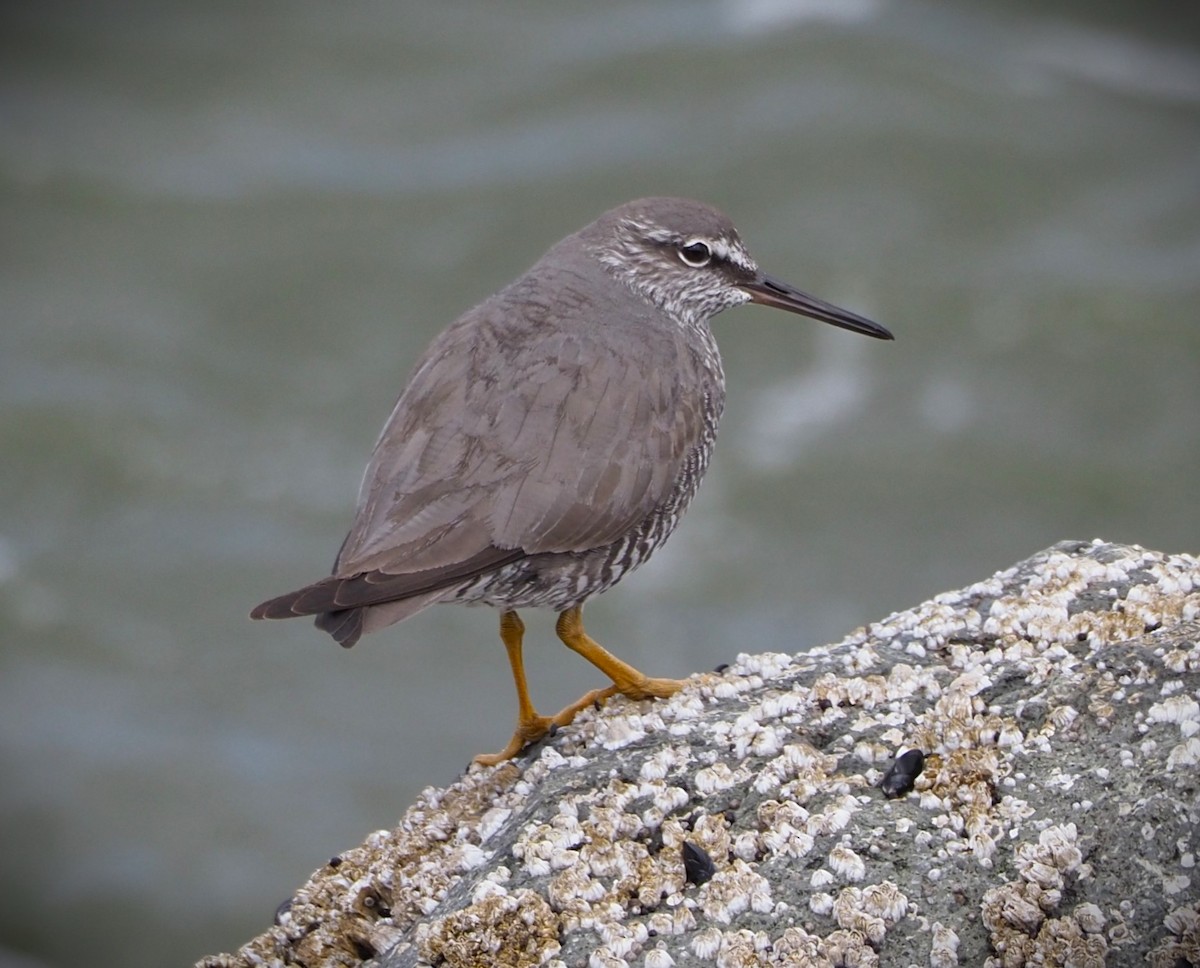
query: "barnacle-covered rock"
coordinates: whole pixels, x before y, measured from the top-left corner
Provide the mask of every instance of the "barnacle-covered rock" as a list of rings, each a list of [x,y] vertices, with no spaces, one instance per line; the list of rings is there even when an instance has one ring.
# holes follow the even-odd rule
[[[1160,968],[1200,963],[1200,622],[1200,560],[1100,542],[1064,542],[986,580],[858,629],[841,642],[804,653],[741,654],[722,674],[702,674],[671,699],[591,710],[517,761],[470,771],[446,789],[426,789],[393,830],[377,832],[322,867],[280,908],[276,923],[237,952],[203,959],[201,968],[374,965],[378,968],[572,966],[859,966],[911,964],[982,966],[1148,964]],[[913,793],[890,799],[879,786],[883,768],[906,749],[923,752],[923,770],[906,770]],[[685,842],[709,858],[711,878],[687,877]]]

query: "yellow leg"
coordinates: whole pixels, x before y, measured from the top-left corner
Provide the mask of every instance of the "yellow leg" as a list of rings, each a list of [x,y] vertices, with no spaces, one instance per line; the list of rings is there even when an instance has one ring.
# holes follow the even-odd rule
[[[650,698],[665,698],[679,691],[685,685],[682,680],[648,677],[607,651],[588,635],[584,629],[581,606],[577,606],[560,613],[556,627],[557,634],[564,644],[598,668],[613,681],[613,687],[602,691],[608,694],[604,698],[618,693],[635,700]]]
[[[515,757],[528,745],[541,739],[554,728],[568,725],[580,710],[594,703],[601,703],[614,693],[614,688],[593,691],[551,717],[540,716],[530,698],[524,669],[522,649],[524,626],[516,611],[510,610],[502,613],[500,620],[500,636],[505,646],[511,668],[518,699],[518,725],[512,737],[503,750],[493,754],[480,754],[474,758],[474,762],[488,767]]]

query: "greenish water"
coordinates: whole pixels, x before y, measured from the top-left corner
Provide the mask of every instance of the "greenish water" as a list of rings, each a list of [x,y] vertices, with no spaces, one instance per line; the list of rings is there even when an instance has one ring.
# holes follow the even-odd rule
[[[898,342],[886,345],[749,307],[717,319],[731,395],[713,469],[682,529],[653,562],[589,608],[589,630],[629,660],[659,675],[684,675],[746,650],[807,648],[950,587],[964,585],[1062,538],[1102,538],[1200,552],[1200,48],[1174,23],[1113,5],[758,2],[720,3],[353,5],[30,5],[5,8],[0,42],[0,824],[5,854],[0,949],[47,966],[180,964],[245,941],[312,868],[397,818],[423,785],[448,783],[475,753],[503,744],[515,710],[492,614],[436,608],[345,653],[305,623],[250,624],[251,605],[324,574],[347,527],[365,458],[416,354],[443,324],[527,267],[550,244],[612,205],[643,194],[688,194],[724,207],[769,272],[891,326]],[[534,697],[548,709],[599,683],[553,639],[551,616],[526,615]]]

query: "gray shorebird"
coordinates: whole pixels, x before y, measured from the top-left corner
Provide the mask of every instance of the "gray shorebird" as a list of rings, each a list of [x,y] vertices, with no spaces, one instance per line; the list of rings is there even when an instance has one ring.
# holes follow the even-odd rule
[[[582,606],[646,560],[672,534],[707,468],[726,394],[722,363],[708,322],[715,313],[749,301],[786,310],[876,338],[892,339],[888,329],[761,273],[729,218],[710,206],[679,198],[646,198],[619,206],[554,246],[524,275],[459,318],[436,338],[419,361],[382,431],[363,479],[355,520],[338,554],[331,576],[263,603],[251,612],[254,619],[309,615],[343,647],[436,603],[487,604],[500,610],[500,635],[507,652],[518,697],[518,728],[501,752],[475,757],[485,765],[509,759],[584,708],[619,693],[636,700],[669,696],[683,686],[679,680],[648,677],[599,646],[584,630]],[[551,717],[539,715],[528,694],[522,656],[523,627],[517,608],[555,608],[557,637],[612,680]]]

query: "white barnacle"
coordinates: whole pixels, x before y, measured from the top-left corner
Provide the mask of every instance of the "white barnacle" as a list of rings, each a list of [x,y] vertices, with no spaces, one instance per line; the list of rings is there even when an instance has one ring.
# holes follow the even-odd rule
[[[757,889],[752,891],[750,897],[750,909],[755,912],[761,914],[767,914],[772,912],[775,908],[775,903],[769,890],[765,890]]]
[[[667,906],[652,913],[646,923],[648,935],[655,934],[659,936],[678,936],[689,932],[695,928],[695,918],[690,909],[681,904],[675,903],[668,897]],[[679,894],[672,897],[678,898]]]
[[[810,880],[810,886],[814,889],[820,889],[831,885],[835,879],[834,875],[829,871],[823,868],[819,868],[812,873]]]
[[[735,664],[735,670],[744,675],[759,675],[765,678],[775,678],[785,671],[792,665],[793,659],[791,655],[784,653],[766,652],[759,654],[752,654],[740,653],[737,657]]]
[[[654,753],[644,761],[639,771],[639,778],[646,781],[663,780],[677,764],[678,751],[674,745],[667,745]]]
[[[675,961],[665,947],[657,947],[646,953],[643,963],[644,968],[673,968]]]
[[[987,829],[978,829],[968,835],[968,845],[976,862],[986,869],[990,869],[992,865],[992,860],[997,847],[996,840]]]
[[[788,842],[786,852],[790,855],[799,858],[803,857],[812,851],[815,845],[815,840],[811,835],[804,831],[794,831]]]
[[[870,764],[877,762],[882,762],[889,759],[890,753],[889,749],[881,743],[864,740],[860,740],[854,746],[854,756],[863,763]]]
[[[507,897],[508,891],[503,885],[485,877],[475,888],[472,894],[472,904],[480,904],[490,898],[498,898]]]
[[[1060,872],[1054,865],[1026,857],[1022,859],[1020,849],[1018,847],[1018,866],[1020,875],[1027,881],[1036,885],[1043,890],[1060,890],[1064,882]]]
[[[999,887],[990,889],[984,893],[981,909],[981,915],[984,925],[993,933],[1003,930],[1008,926],[1016,927],[1030,936],[1035,936],[1045,919],[1045,915],[1039,905],[1028,898],[1021,885],[1010,882]]]
[[[831,849],[828,859],[829,867],[835,875],[846,881],[854,882],[861,881],[865,876],[865,863],[862,858],[849,847],[843,844],[838,844]]]
[[[735,698],[740,693],[739,683],[745,681],[724,678],[713,686],[711,690],[711,695],[717,699],[722,700]]]
[[[769,696],[762,701],[758,714],[762,720],[770,720],[779,719],[798,711],[803,708],[806,702],[805,696],[797,691],[794,690],[780,694]]]
[[[799,858],[805,856],[811,851],[814,844],[814,838],[805,831],[798,830],[789,823],[783,822],[763,833],[760,838],[761,845],[769,854],[783,854]]]
[[[632,876],[640,861],[645,855],[645,849],[643,845],[628,840],[620,839],[602,846],[594,845],[589,857],[589,865],[593,875],[600,877],[611,877],[622,878]]]
[[[724,813],[704,813],[696,816],[692,829],[693,838],[702,846],[714,856],[723,857],[730,851],[730,838]]]
[[[796,776],[806,772],[815,772],[826,773],[836,769],[837,757],[821,753],[805,741],[786,745],[782,750],[780,758],[784,776]]]
[[[1087,902],[1076,906],[1074,910],[1075,921],[1083,931],[1087,933],[1098,934],[1103,930],[1106,919],[1101,909],[1095,903]]]
[[[959,962],[957,954],[959,943],[959,938],[953,929],[945,926],[938,922],[934,922],[931,933],[930,962],[930,968],[956,968]]]
[[[931,811],[940,810],[947,810],[951,808],[947,798],[939,797],[931,788],[920,792],[919,804],[922,809]]]
[[[1163,923],[1168,930],[1181,937],[1188,935],[1195,935],[1200,934],[1200,907],[1194,906],[1175,907],[1165,917]]]
[[[994,683],[981,666],[975,666],[967,670],[951,681],[947,688],[951,691],[964,693],[972,696],[991,687]]]
[[[485,812],[479,822],[478,830],[481,843],[486,843],[508,820],[512,812],[511,808],[503,807],[493,807]]]
[[[850,822],[859,805],[855,797],[847,795],[843,795],[829,805],[819,814],[812,815],[806,822],[806,830],[813,835],[829,835],[843,830]]]
[[[767,765],[758,775],[754,780],[753,785],[754,792],[763,795],[767,794],[781,785],[781,779],[777,773],[772,769],[772,763],[778,763],[778,758]]]
[[[1039,845],[1049,851],[1054,863],[1061,871],[1071,872],[1077,869],[1082,862],[1082,853],[1076,845],[1078,837],[1077,826],[1073,823],[1053,825],[1039,834]]]
[[[666,900],[669,905],[675,905],[672,910],[672,916],[673,922],[672,933],[677,935],[687,933],[695,930],[697,923],[693,912],[694,900],[689,897],[685,903],[680,904],[681,895],[676,894]]]
[[[696,933],[690,945],[693,955],[703,960],[714,960],[720,949],[723,936],[721,931],[715,927],[710,927]]]
[[[1193,768],[1200,764],[1200,737],[1192,736],[1175,746],[1168,755],[1166,765],[1168,771],[1174,771],[1180,768]]]
[[[464,843],[456,846],[451,852],[448,862],[449,868],[457,872],[465,872],[482,866],[491,855],[474,844]]]
[[[613,952],[606,946],[601,946],[593,951],[589,957],[588,968],[628,968],[628,962]]]
[[[635,947],[645,941],[647,934],[647,930],[644,924],[639,922],[628,923],[616,920],[604,920],[595,925],[595,931],[604,944],[613,955],[622,958],[631,953]]]
[[[647,921],[647,927],[649,932],[654,935],[661,936],[668,936],[677,933],[674,929],[674,920],[670,911],[660,910],[651,914]]]
[[[749,750],[754,756],[769,757],[777,755],[782,747],[781,731],[773,725],[768,724],[762,726],[760,730],[754,735],[750,743]]]
[[[721,923],[728,924],[738,915],[750,908],[752,897],[757,893],[770,894],[770,886],[767,880],[738,858],[728,867],[717,872],[706,885],[701,897],[701,907],[706,917]]]
[[[672,735],[686,735],[691,731],[687,721],[696,719],[703,715],[705,707],[702,690],[687,689],[675,694],[664,711],[672,722],[668,729]]]
[[[551,866],[548,857],[536,855],[528,855],[523,865],[523,870],[532,877],[542,877],[551,874]]]
[[[608,750],[622,749],[645,738],[646,730],[642,716],[635,712],[606,717],[597,721],[597,737],[604,748]]]
[[[725,763],[719,762],[697,771],[694,777],[694,783],[696,791],[704,796],[726,789],[738,782],[738,775]]]
[[[752,931],[748,929],[741,929],[737,931],[726,933],[723,939],[721,950],[717,957],[717,968],[759,968],[764,962],[763,954],[771,948],[770,937],[763,931]]]
[[[754,831],[741,831],[733,840],[732,849],[735,856],[746,861],[753,861],[757,860],[760,847],[758,833]]]
[[[883,919],[886,924],[893,925],[907,914],[909,905],[908,898],[893,881],[885,880],[877,884],[867,886],[862,891],[862,908],[866,913]]]
[[[1194,699],[1186,695],[1174,695],[1152,705],[1147,712],[1147,720],[1152,723],[1174,723],[1182,725],[1187,722],[1200,722],[1200,704]]]
[[[734,755],[740,760],[746,757],[756,737],[764,728],[754,717],[751,713],[745,712],[738,716],[733,722],[730,732]]]
[[[801,927],[793,925],[786,928],[771,946],[769,965],[795,965],[800,966],[817,964],[820,940],[817,936],[810,934]]]
[[[587,906],[602,899],[607,892],[605,882],[592,876],[586,864],[578,864],[553,877],[547,886],[547,898],[552,907],[558,911],[574,907]]]
[[[684,806],[690,799],[689,793],[680,786],[666,786],[655,792],[652,799],[655,808],[661,811],[664,816]]]
[[[843,889],[833,903],[832,913],[835,920],[841,927],[860,933],[877,946],[885,939],[887,926],[883,919],[866,911],[863,905],[863,893],[858,887],[848,887]]]

